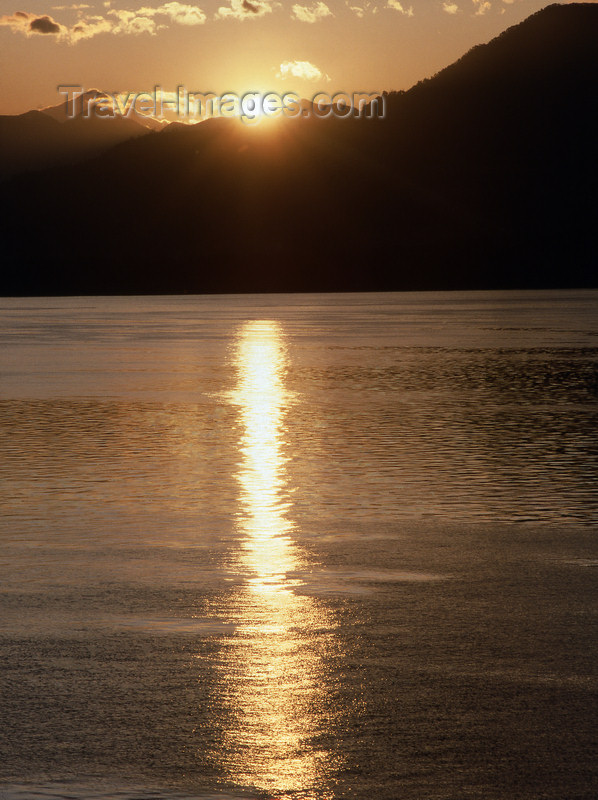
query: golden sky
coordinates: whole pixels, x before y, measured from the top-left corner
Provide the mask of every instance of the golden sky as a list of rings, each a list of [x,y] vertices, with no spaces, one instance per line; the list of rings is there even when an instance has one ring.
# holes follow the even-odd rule
[[[13,114],[62,102],[56,88],[60,84],[74,84],[110,92],[151,91],[157,84],[165,91],[174,91],[179,84],[191,91],[218,93],[256,91],[295,92],[304,97],[312,97],[319,89],[331,93],[407,88],[457,59],[475,44],[485,42],[550,3],[539,0],[371,0],[192,0],[188,2],[149,0],[90,0],[72,3],[67,0],[0,0],[0,114]]]

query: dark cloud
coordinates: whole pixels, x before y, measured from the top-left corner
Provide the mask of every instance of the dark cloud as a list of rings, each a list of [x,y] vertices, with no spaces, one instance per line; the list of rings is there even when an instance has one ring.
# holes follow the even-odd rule
[[[46,15],[32,19],[29,26],[29,31],[42,34],[59,34],[61,31],[61,26],[50,17]]]
[[[0,16],[0,26],[6,26],[27,36],[34,34],[40,34],[61,35],[65,33],[67,29],[62,26],[51,17],[47,15],[42,15],[21,11],[17,11],[10,15],[4,15]]]
[[[250,2],[250,0],[243,0],[242,4],[242,8],[247,12],[255,14],[259,13],[260,7]]]

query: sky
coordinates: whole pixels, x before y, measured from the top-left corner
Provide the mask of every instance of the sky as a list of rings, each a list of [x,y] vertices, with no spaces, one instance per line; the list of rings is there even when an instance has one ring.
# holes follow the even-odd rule
[[[165,0],[90,0],[72,3],[64,0],[0,0],[0,114],[15,114],[63,102],[57,86],[68,84],[115,93],[152,91],[156,85],[166,92],[183,85],[188,91],[224,93],[267,92],[293,92],[309,98],[318,92],[378,92],[386,90],[406,89],[456,60],[474,45],[487,41],[550,3],[533,0],[298,0]]]

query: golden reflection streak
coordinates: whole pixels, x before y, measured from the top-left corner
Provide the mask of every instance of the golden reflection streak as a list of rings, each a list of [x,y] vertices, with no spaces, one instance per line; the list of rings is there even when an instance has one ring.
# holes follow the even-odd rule
[[[330,635],[330,622],[312,599],[294,593],[293,588],[302,582],[288,575],[302,566],[305,561],[292,539],[293,524],[288,517],[286,462],[283,452],[284,420],[290,398],[284,387],[286,353],[281,326],[272,320],[247,323],[239,335],[236,359],[239,381],[231,401],[239,407],[243,430],[241,444],[242,460],[238,474],[241,509],[238,524],[242,540],[239,568],[247,577],[246,589],[236,600],[233,617],[237,627],[224,663],[227,673],[230,719],[223,738],[229,776],[235,783],[272,792],[301,792],[301,797],[316,796],[308,793],[319,787],[317,796],[323,798],[324,757],[308,741],[317,731],[322,702],[318,681],[322,671],[321,650]]]
[[[243,545],[245,552],[245,563],[256,576],[250,580],[255,591],[282,591],[285,573],[299,566],[289,535],[293,527],[286,515],[289,506],[283,500],[285,485],[284,466],[285,460],[282,454],[282,429],[285,406],[288,400],[284,387],[285,351],[279,326],[273,322],[253,322],[245,327],[238,346],[239,387],[235,395],[240,406],[244,430],[242,442],[243,464],[237,476],[241,487]]]

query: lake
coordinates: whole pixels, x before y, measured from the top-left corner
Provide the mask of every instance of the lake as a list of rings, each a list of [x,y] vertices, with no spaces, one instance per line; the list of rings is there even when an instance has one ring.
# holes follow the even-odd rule
[[[152,297],[0,298],[1,561],[0,566],[0,797],[6,800],[188,798],[323,800],[591,800],[598,795],[596,611],[598,554],[598,291],[549,291]]]

